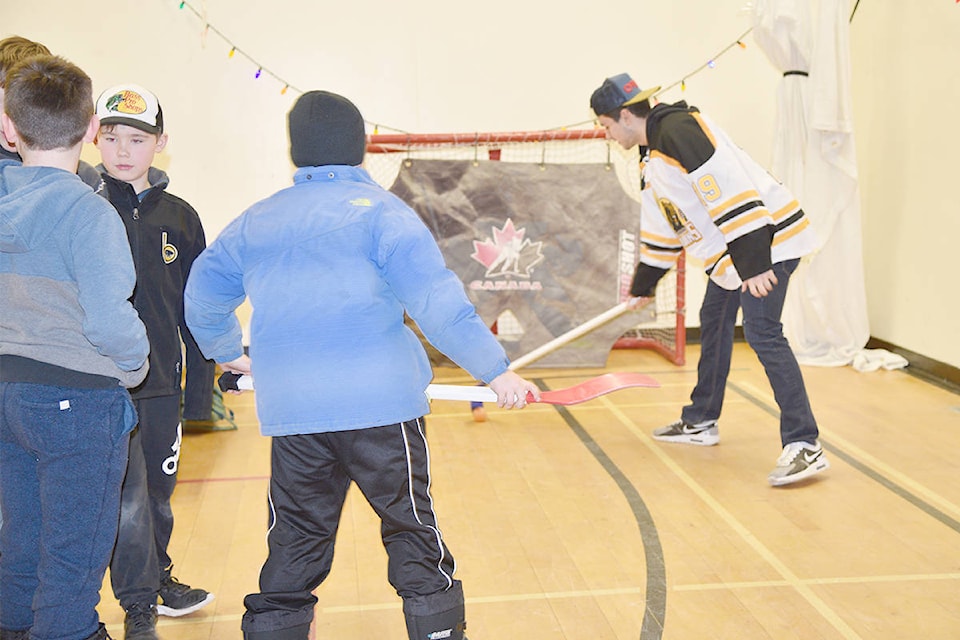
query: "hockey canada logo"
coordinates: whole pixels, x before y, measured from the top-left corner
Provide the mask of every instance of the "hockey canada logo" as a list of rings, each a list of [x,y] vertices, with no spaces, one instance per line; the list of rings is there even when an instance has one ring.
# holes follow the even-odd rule
[[[475,253],[470,257],[486,267],[485,277],[505,276],[509,275],[528,279],[534,266],[543,260],[544,256],[541,252],[542,242],[533,242],[525,238],[526,229],[516,229],[512,220],[508,218],[501,230],[493,228],[493,240],[487,239],[482,242],[473,241]]]
[[[517,229],[512,220],[508,218],[501,229],[493,228],[493,239],[488,238],[482,241],[473,240],[474,252],[470,257],[486,268],[485,281],[474,281],[470,283],[470,289],[542,289],[541,283],[531,281],[531,275],[536,265],[543,261],[542,242],[533,242],[525,237],[527,231],[523,228]],[[517,278],[523,280],[518,283]]]

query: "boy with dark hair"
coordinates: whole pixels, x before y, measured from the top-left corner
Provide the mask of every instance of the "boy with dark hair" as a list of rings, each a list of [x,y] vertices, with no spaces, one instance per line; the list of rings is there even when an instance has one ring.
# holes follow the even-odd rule
[[[231,223],[195,264],[185,294],[186,318],[203,351],[230,372],[255,373],[257,413],[262,434],[272,437],[268,555],[260,574],[260,592],[246,596],[242,627],[245,640],[307,640],[317,599],[312,592],[329,574],[341,511],[350,485],[354,482],[382,521],[382,541],[389,557],[388,578],[402,600],[409,639],[463,640],[465,623],[463,587],[454,576],[455,564],[441,533],[430,494],[431,469],[423,416],[429,411],[425,390],[433,374],[419,338],[403,323],[406,311],[431,343],[497,392],[499,407],[523,408],[529,391],[539,401],[539,389],[509,369],[506,353],[470,304],[459,278],[447,268],[430,230],[404,202],[375,183],[361,166],[366,142],[364,121],[356,105],[340,95],[312,90],[298,99],[288,117],[291,158],[297,167],[292,186],[253,206]],[[248,295],[254,309],[249,357],[245,356],[235,309]]]
[[[0,112],[3,112],[5,82],[9,71],[18,63],[27,58],[39,55],[50,55],[50,51],[46,46],[19,36],[11,36],[0,40]],[[7,140],[3,134],[2,126],[0,126],[0,159],[15,159],[19,161],[20,157],[14,145]]]
[[[135,271],[124,229],[112,208],[76,177],[81,147],[98,132],[89,77],[73,64],[54,56],[33,56],[8,71],[5,81],[5,109],[0,119],[5,137],[17,148],[23,160],[0,159],[0,359],[0,508],[6,518],[0,536],[0,636],[4,640],[75,640],[108,638],[95,608],[117,530],[121,484],[126,464],[129,435],[137,420],[127,389],[145,379],[149,346],[145,328],[129,300],[135,284]]]
[[[44,45],[19,36],[11,36],[0,40],[0,112],[3,111],[5,79],[9,70],[18,63],[30,57],[41,55],[51,55],[49,49]],[[77,173],[90,187],[96,187],[100,179],[95,169],[85,162],[80,161]],[[5,139],[2,128],[0,128],[0,158],[21,159],[14,145]]]
[[[193,262],[207,244],[198,213],[187,203],[167,191],[168,174],[152,166],[156,154],[163,150],[169,140],[164,128],[162,108],[154,94],[132,83],[106,89],[96,102],[100,126],[96,141],[103,162],[97,168],[103,177],[99,191],[114,205],[127,231],[138,278],[132,301],[146,327],[150,341],[150,371],[142,384],[130,390],[140,421],[131,436],[129,461],[123,486],[119,534],[110,567],[111,585],[125,613],[125,639],[155,640],[157,615],[182,616],[206,606],[215,597],[207,591],[180,583],[172,574],[172,561],[167,551],[174,523],[170,500],[175,488],[182,436],[181,409],[182,352],[185,344],[187,376],[200,384],[212,395],[214,363],[203,358],[183,320],[183,291]]]
[[[704,260],[709,280],[700,313],[701,347],[697,383],[678,421],[654,431],[652,436],[659,441],[711,446],[719,442],[718,424],[730,367],[737,314],[742,309],[744,335],[764,368],[780,410],[781,453],[767,480],[776,487],[802,481],[830,467],[818,439],[819,431],[809,403],[800,367],[783,333],[780,320],[789,279],[801,259],[817,246],[808,220],[795,197],[696,108],[683,103],[653,105],[651,100],[659,87],[644,90],[626,73],[608,78],[592,95],[589,104],[610,136],[626,149],[639,145],[644,150],[643,169],[641,256],[631,287],[634,308],[654,294],[657,282],[674,264],[682,249]]]

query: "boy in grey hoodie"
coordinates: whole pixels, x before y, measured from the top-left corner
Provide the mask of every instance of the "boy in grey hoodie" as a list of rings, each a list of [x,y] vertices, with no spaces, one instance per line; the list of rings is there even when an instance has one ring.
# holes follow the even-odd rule
[[[146,376],[149,346],[145,329],[129,300],[136,280],[125,230],[112,207],[76,176],[82,143],[91,141],[99,128],[93,107],[91,80],[83,71],[60,57],[36,56],[23,61],[7,73],[2,130],[8,141],[15,144],[23,161],[0,159],[0,364],[0,504],[5,520],[0,536],[0,635],[3,640],[102,640],[108,637],[95,608],[117,530],[121,482],[126,464],[128,435],[137,420],[127,389]]]

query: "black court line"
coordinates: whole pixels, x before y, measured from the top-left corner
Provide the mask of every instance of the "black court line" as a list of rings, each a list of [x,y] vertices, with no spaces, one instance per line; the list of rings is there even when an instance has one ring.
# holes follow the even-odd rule
[[[640,640],[661,640],[664,629],[667,594],[665,562],[656,526],[648,509],[637,490],[629,481],[596,441],[590,435],[573,415],[563,405],[553,405],[556,410],[617,485],[630,506],[641,535],[646,565],[646,585],[645,606],[640,635]],[[548,390],[548,386],[541,379],[533,381],[543,390]]]
[[[960,521],[953,518],[913,493],[836,446],[821,438],[821,444],[827,451],[836,456],[893,493],[956,532],[960,534]],[[728,380],[728,386],[756,406],[779,420],[780,411]]]

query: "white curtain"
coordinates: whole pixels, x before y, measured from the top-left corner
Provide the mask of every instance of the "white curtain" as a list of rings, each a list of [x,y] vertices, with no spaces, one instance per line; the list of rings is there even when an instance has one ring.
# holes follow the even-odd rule
[[[771,62],[784,73],[777,94],[778,106],[777,129],[772,172],[795,193],[817,232],[821,247],[813,256],[803,261],[791,280],[783,317],[785,333],[800,363],[827,366],[849,365],[870,339],[863,268],[860,206],[850,91],[849,29],[849,0],[820,0],[816,5],[810,0],[754,0],[754,38]],[[816,12],[816,23],[810,18]]]

